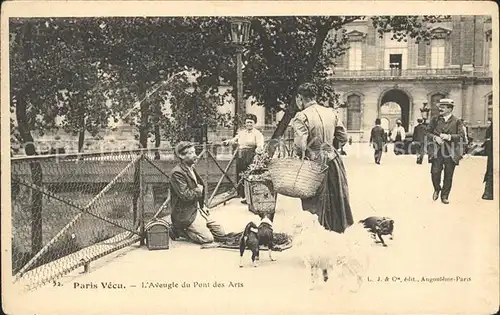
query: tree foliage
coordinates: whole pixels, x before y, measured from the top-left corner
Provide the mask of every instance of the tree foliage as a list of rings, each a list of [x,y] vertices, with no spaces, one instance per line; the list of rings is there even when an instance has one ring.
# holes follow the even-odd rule
[[[221,84],[236,85],[234,50],[228,42],[229,17],[105,17],[101,18],[62,18],[16,19],[10,21],[10,58],[11,108],[17,118],[11,133],[25,143],[32,142],[31,130],[43,131],[57,128],[54,117],[62,117],[64,130],[77,133],[88,132],[93,135],[106,126],[110,118],[127,117],[138,126],[140,144],[145,147],[149,135],[155,135],[158,141],[162,130],[165,138],[175,141],[181,138],[181,131],[204,124],[208,127],[214,127],[218,118],[217,106],[213,99],[224,93],[218,90]],[[340,102],[330,82],[337,58],[346,53],[349,45],[344,26],[358,19],[370,19],[380,35],[391,30],[395,40],[406,40],[410,37],[418,41],[427,41],[432,38],[428,25],[443,20],[444,16],[286,16],[272,17],[250,17],[252,34],[243,56],[244,97],[252,97],[259,104],[278,111],[284,110],[285,114],[273,137],[280,137],[296,110],[294,103],[296,90],[299,84],[308,81],[316,82],[321,92],[320,101],[331,106],[339,106]],[[192,84],[177,77],[168,84],[164,82],[186,70],[196,70],[196,81]],[[172,110],[167,114],[160,109],[165,101],[171,102]],[[34,146],[25,149],[28,154],[34,154]],[[236,94],[232,88],[224,94]]]

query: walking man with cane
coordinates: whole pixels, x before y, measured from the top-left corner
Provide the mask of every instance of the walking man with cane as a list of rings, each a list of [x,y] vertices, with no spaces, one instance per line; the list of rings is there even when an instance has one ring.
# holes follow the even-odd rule
[[[437,105],[439,109],[439,115],[431,119],[427,129],[427,134],[432,141],[429,146],[428,153],[431,164],[431,174],[432,182],[434,187],[433,200],[437,200],[441,194],[441,203],[449,204],[449,196],[452,185],[454,170],[463,156],[463,148],[465,139],[464,130],[461,120],[460,120],[452,114],[454,107],[454,101],[451,99],[441,99]],[[441,178],[444,170],[444,177],[443,184],[441,187]]]

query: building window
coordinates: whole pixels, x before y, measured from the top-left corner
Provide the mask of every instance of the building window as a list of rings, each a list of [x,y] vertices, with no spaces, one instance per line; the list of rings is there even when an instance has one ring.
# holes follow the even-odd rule
[[[431,105],[430,118],[435,117],[439,115],[439,108],[437,107],[437,103],[442,99],[447,97],[444,94],[438,93],[431,96]]]
[[[361,60],[362,58],[362,42],[360,41],[355,41],[357,42],[352,42],[350,43],[349,56],[349,70],[361,70],[362,66]]]
[[[384,48],[385,52],[384,68],[387,70],[391,69],[391,74],[395,76],[393,69],[399,69],[396,73],[402,69],[407,69],[408,55],[408,42],[403,41],[399,41],[395,39],[392,39],[393,33],[385,33],[384,38]]]
[[[445,40],[443,39],[433,39],[431,43],[431,68],[434,69],[439,69],[444,68],[445,62]]]
[[[360,130],[361,128],[361,98],[359,95],[353,94],[347,97],[347,130]]]
[[[487,97],[487,119],[493,121],[493,109],[492,94],[489,94]]]

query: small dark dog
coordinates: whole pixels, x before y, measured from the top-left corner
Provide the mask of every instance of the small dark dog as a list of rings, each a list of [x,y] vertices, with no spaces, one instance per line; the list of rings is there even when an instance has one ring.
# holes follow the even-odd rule
[[[271,220],[267,217],[260,217],[262,218],[261,222],[258,227],[254,222],[249,222],[246,226],[242,236],[240,240],[239,246],[240,252],[240,267],[243,267],[243,256],[245,249],[249,248],[252,252],[252,262],[255,268],[257,266],[257,262],[259,259],[259,246],[262,245],[267,246],[270,260],[275,261],[272,257],[273,243],[273,228]]]
[[[374,217],[369,217],[363,220],[359,221],[359,223],[362,223],[366,229],[368,229],[372,233],[372,237],[376,239],[376,235],[381,240],[377,243],[382,243],[384,247],[388,247],[387,246],[382,237],[382,235],[390,235],[390,239],[393,240],[394,220],[387,217],[380,217],[372,216]]]

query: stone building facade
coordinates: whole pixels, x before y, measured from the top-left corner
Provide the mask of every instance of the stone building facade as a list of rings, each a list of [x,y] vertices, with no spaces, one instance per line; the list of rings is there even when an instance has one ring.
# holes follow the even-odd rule
[[[339,59],[332,78],[332,83],[349,107],[341,110],[344,123],[354,140],[366,141],[376,118],[381,118],[383,126],[391,130],[397,119],[401,119],[406,130],[411,132],[418,118],[422,116],[420,109],[427,103],[431,117],[437,114],[436,102],[442,98],[452,98],[455,102],[454,115],[463,119],[477,132],[484,128],[493,115],[492,90],[491,18],[487,16],[454,16],[444,22],[432,25],[431,30],[436,37],[429,43],[417,43],[412,39],[400,42],[391,39],[392,33],[387,33],[381,38],[370,21],[356,21],[347,26],[347,33],[350,43],[349,51]]]
[[[381,38],[369,19],[352,22],[346,28],[350,43],[348,52],[338,60],[330,81],[349,107],[338,109],[353,141],[368,141],[370,131],[377,117],[381,118],[384,128],[391,130],[397,119],[401,119],[406,130],[412,132],[424,104],[431,109],[430,117],[437,114],[436,102],[442,98],[451,98],[456,102],[454,114],[467,122],[473,137],[480,139],[493,115],[492,78],[492,41],[491,30],[492,24],[490,16],[452,16],[450,19],[430,25],[435,38],[431,41],[418,43],[413,39],[399,42],[391,39],[392,33],[387,33]],[[247,112],[256,114],[259,121],[257,125],[269,130],[282,118],[282,113],[274,114],[268,112],[261,106],[250,105],[251,101],[247,99]],[[234,105],[225,104],[226,110],[231,110]]]

